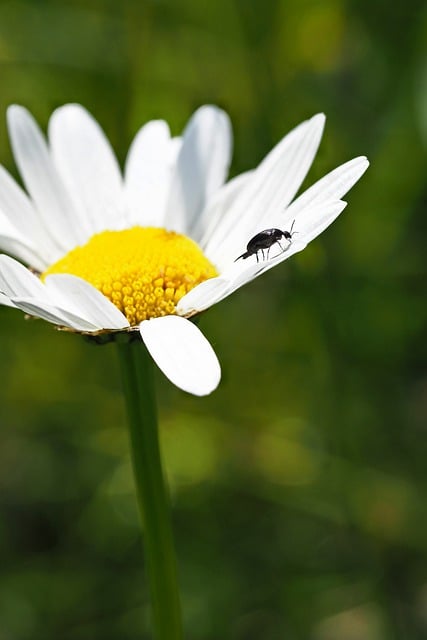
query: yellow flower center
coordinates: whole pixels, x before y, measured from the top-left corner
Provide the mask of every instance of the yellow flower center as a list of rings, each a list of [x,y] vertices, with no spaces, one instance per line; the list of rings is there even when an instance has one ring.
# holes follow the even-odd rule
[[[79,276],[94,286],[115,304],[124,314],[132,326],[150,318],[174,314],[177,303],[184,295],[201,282],[218,275],[216,270],[195,242],[183,235],[160,228],[149,227],[145,228],[135,227],[121,231],[104,231],[93,236],[86,245],[73,249],[44,272],[40,278],[57,273],[66,273]]]

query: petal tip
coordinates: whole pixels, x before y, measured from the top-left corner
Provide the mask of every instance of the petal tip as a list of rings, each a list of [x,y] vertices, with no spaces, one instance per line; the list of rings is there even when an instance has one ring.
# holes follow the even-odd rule
[[[326,120],[326,114],[322,112],[320,112],[316,114],[311,118],[310,118],[308,122],[317,127],[322,133],[324,128]]]
[[[316,114],[312,117],[312,120],[319,120],[319,121],[324,123],[326,120],[326,115],[324,112],[320,112]]]
[[[370,165],[370,163],[367,157],[365,156],[361,156],[354,158],[353,163],[355,171],[357,176],[356,180],[359,180],[366,171]]]
[[[6,113],[6,117],[8,126],[10,127],[13,125],[17,118],[27,117],[31,115],[28,110],[24,106],[17,104],[13,104],[8,106]]]
[[[141,336],[151,356],[167,378],[180,389],[197,396],[203,396],[208,395],[216,389],[221,377],[221,369],[216,355],[209,342],[195,325],[188,320],[179,316],[164,316],[141,322],[139,328]]]

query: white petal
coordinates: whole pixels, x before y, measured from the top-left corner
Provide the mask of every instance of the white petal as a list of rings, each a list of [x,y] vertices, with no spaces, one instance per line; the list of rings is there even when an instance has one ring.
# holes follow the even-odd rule
[[[180,150],[181,150],[182,144],[183,141],[182,136],[176,136],[170,139],[170,147],[169,152],[171,169],[176,164]]]
[[[49,302],[50,300],[45,287],[36,276],[20,263],[8,256],[4,255],[0,255],[0,291],[10,297],[36,297]]]
[[[287,139],[280,153],[280,168],[282,173],[281,177],[277,175],[278,185],[270,178],[270,171],[279,160],[274,158],[274,151],[261,163],[260,168],[263,175],[261,181],[266,191],[270,193],[264,206],[257,224],[263,226],[273,211],[278,208],[285,209],[294,197],[307,174],[311,166],[318,149],[323,132],[325,121],[325,114],[319,113],[292,131],[292,135],[286,137]]]
[[[137,134],[130,147],[125,166],[125,186],[131,224],[138,224],[142,226],[163,226],[166,201],[169,193],[173,167],[176,161],[177,149],[176,143],[171,140],[169,128],[166,122],[160,120],[148,122]]]
[[[45,283],[49,293],[53,294],[58,304],[61,300],[66,308],[71,308],[71,304],[80,316],[81,314],[99,328],[106,329],[122,329],[130,325],[126,318],[114,304],[98,290],[81,278],[68,274],[55,274],[47,277]]]
[[[215,257],[216,263],[222,266],[232,259],[242,238],[250,239],[256,233],[272,225],[265,222],[278,210],[283,211],[295,194],[311,165],[319,144],[323,130],[325,119],[324,114],[318,114],[291,131],[266,157],[254,172],[252,178],[223,218],[207,243],[205,252]]]
[[[26,313],[33,316],[38,317],[56,325],[63,326],[79,331],[97,331],[99,327],[68,311],[57,307],[46,302],[37,300],[33,298],[27,298],[13,297],[12,301],[17,307]]]
[[[303,243],[306,245],[314,239],[330,225],[347,206],[347,202],[339,200],[335,202],[332,201],[320,203],[315,206],[310,206],[300,212],[298,219],[298,223],[300,231],[296,239],[295,243]],[[292,241],[291,250],[294,243]]]
[[[87,236],[106,229],[119,229],[126,226],[122,181],[118,164],[107,138],[94,118],[82,107],[76,104],[70,104],[59,108],[53,114],[49,123],[49,138],[55,163],[64,182],[73,198],[74,204],[79,214],[79,222],[86,230]]]
[[[54,261],[57,254],[57,250],[49,229],[43,226],[41,219],[28,197],[4,168],[0,165],[0,209],[5,216],[26,242],[26,244],[36,246],[39,256],[43,260],[44,266]],[[31,265],[38,268],[36,264]]]
[[[208,243],[211,236],[216,228],[221,224],[224,217],[231,208],[239,195],[248,184],[253,175],[253,171],[247,171],[235,177],[221,187],[216,194],[208,203],[197,220],[193,230],[191,236],[203,249]]]
[[[16,307],[13,302],[9,299],[9,297],[1,293],[0,294],[0,305],[7,306],[12,308],[16,308]]]
[[[23,262],[38,270],[43,271],[46,267],[46,262],[40,258],[39,254],[34,248],[31,242],[23,238],[21,234],[17,230],[4,215],[2,211],[0,211],[0,250],[10,254],[14,256]]]
[[[221,374],[219,362],[210,344],[197,327],[190,321],[178,316],[165,316],[141,322],[140,333],[149,352],[166,377],[177,386],[187,392],[200,396],[209,394],[218,386]]]
[[[21,261],[39,271],[43,271],[47,265],[40,259],[33,249],[29,247],[18,237],[4,233],[0,229],[0,251],[3,251],[15,257]]]
[[[37,316],[55,324],[63,325],[81,331],[92,331],[104,328],[87,318],[84,309],[80,310],[75,308],[72,303],[68,304],[52,292],[32,273],[22,265],[8,256],[0,255],[0,292],[6,295],[19,308],[28,314]]]
[[[197,215],[201,213],[207,201],[224,182],[227,174],[231,156],[232,137],[231,128],[228,116],[221,110],[212,106],[205,106],[198,109],[190,120],[184,132],[182,144],[177,160],[176,168],[167,204],[165,223],[166,228],[191,235],[192,228],[196,221]]]
[[[286,211],[286,220],[291,220],[297,216],[299,212],[308,207],[316,206],[329,201],[336,201],[341,199],[352,187],[360,178],[369,166],[369,162],[366,157],[362,156],[353,159],[335,169],[319,180],[296,199]]]
[[[194,312],[199,312],[208,308],[223,298],[226,291],[230,284],[229,280],[219,277],[206,280],[194,288],[188,293],[182,297],[177,306],[177,313],[182,316],[190,314]]]
[[[82,238],[80,225],[76,224],[75,211],[51,159],[45,140],[35,121],[26,109],[16,105],[8,108],[8,126],[15,160],[27,188],[42,220],[54,240],[57,251],[55,259],[59,258],[65,252],[79,243]]]
[[[292,243],[288,253],[285,257],[279,256],[273,259],[272,264],[267,266],[265,271],[305,248],[308,244],[322,233],[326,228],[330,226],[347,206],[347,202],[340,200],[341,201],[323,203],[312,209],[305,215],[300,239]],[[301,218],[304,216],[301,213]]]

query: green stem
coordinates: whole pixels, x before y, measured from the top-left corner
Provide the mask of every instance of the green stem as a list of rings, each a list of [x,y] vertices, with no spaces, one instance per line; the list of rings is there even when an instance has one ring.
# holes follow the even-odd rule
[[[150,587],[153,617],[154,637],[158,640],[182,640],[183,636],[175,556],[172,531],[171,527],[169,498],[162,468],[157,425],[157,418],[153,372],[153,363],[142,341],[117,343],[119,354],[128,415],[131,452],[138,504],[143,526],[143,539]]]

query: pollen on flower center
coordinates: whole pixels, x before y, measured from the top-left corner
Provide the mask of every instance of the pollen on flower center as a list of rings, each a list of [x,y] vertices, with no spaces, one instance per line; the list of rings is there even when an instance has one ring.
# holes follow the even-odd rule
[[[105,231],[93,236],[86,245],[73,249],[44,272],[41,276],[42,280],[50,274],[66,273],[79,276],[97,288],[119,308],[127,318],[131,326],[135,325],[146,319],[175,313],[176,304],[184,295],[201,282],[219,274],[195,242],[183,235],[160,228],[148,227],[134,227],[123,231]]]

